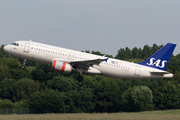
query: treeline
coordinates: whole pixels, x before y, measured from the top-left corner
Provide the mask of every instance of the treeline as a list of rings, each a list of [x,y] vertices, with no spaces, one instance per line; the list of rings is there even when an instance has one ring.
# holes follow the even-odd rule
[[[128,80],[112,78],[107,77],[98,75],[91,75],[85,74],[83,75],[84,79],[81,83],[76,80],[78,73],[68,74],[64,74],[52,71],[50,65],[42,64],[37,62],[27,61],[26,67],[23,69],[21,68],[23,60],[16,58],[4,53],[2,44],[0,51],[0,108],[35,108],[37,113],[47,113],[51,112],[58,113],[65,113],[88,112],[113,112],[130,111],[128,112],[151,110],[179,109],[180,109],[180,54],[172,56],[167,66],[166,70],[173,73],[174,77],[171,79],[155,79],[133,80]],[[162,47],[162,45],[158,46],[155,43],[152,47],[145,45],[143,49],[134,47],[131,51],[128,47],[119,49],[115,58],[120,59],[136,62],[141,62],[146,59],[155,52]],[[93,51],[90,53],[100,55],[105,55],[97,51]],[[113,55],[107,55],[105,56],[113,58]],[[87,52],[91,51],[84,51]]]

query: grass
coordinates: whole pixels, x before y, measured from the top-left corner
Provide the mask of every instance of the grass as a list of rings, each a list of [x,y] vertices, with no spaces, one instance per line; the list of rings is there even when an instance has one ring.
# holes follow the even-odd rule
[[[71,114],[73,113],[65,114],[19,114],[13,115],[15,114],[7,115],[0,115],[0,120],[175,120],[180,119],[180,110],[167,110],[163,111],[154,111],[138,112],[134,112],[128,113],[124,112],[120,113],[77,113]]]

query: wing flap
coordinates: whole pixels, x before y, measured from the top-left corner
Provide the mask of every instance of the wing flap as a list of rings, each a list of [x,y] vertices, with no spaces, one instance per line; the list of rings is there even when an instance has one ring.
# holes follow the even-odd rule
[[[88,60],[78,61],[71,61],[70,64],[75,64],[79,66],[83,66],[88,67],[95,65],[99,65],[102,61],[106,61],[106,63],[109,58],[103,59],[99,59],[101,58],[97,59]]]

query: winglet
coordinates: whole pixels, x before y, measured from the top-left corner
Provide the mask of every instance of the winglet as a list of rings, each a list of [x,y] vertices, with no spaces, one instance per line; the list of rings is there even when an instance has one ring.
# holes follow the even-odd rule
[[[106,61],[106,63],[109,58],[107,58],[103,60]]]
[[[143,62],[138,64],[150,67],[155,68],[162,70],[165,70],[167,64],[176,46],[176,44],[168,43],[166,45],[159,50],[146,60]]]

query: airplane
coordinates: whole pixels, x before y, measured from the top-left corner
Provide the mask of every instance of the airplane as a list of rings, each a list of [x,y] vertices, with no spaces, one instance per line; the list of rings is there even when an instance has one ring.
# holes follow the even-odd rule
[[[58,72],[63,73],[71,73],[75,71],[79,72],[79,75],[77,79],[78,81],[82,81],[83,79],[82,75],[83,73],[87,73],[107,76],[115,78],[128,79],[149,79],[168,78],[172,78],[173,74],[169,72],[165,71],[165,69],[172,54],[176,46],[176,44],[170,43],[168,43],[163,47],[143,62],[141,63],[134,63],[116,59],[110,58],[104,56],[100,56],[82,52],[53,46],[36,42],[31,41],[33,40],[27,41],[23,40],[21,41],[17,41],[5,46],[4,46],[3,50],[7,53],[13,56],[24,59],[24,61],[22,67],[23,69],[27,60],[36,61],[41,63],[50,64],[52,65],[51,69]]]

